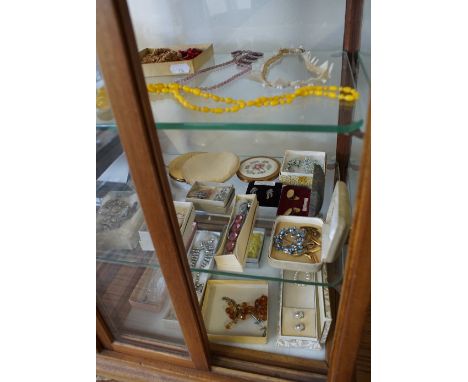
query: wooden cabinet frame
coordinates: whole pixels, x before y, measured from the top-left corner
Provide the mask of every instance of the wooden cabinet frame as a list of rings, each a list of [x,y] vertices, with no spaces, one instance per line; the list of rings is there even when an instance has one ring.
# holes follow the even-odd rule
[[[218,345],[209,344],[194,287],[172,200],[160,146],[139,59],[133,30],[126,2],[122,0],[97,0],[97,51],[122,143],[151,237],[158,251],[158,258],[185,341],[187,352],[180,352],[161,346],[161,350],[149,350],[114,338],[98,309],[96,317],[97,347],[97,372],[121,380],[148,380],[158,375],[169,381],[199,380],[204,381],[269,380],[286,380],[325,381],[342,381],[351,381],[362,328],[370,298],[370,113],[366,131],[358,198],[344,277],[343,290],[341,294],[334,334],[327,345],[329,362],[315,361]],[[351,24],[356,26],[356,16],[360,20],[359,11],[362,16],[362,0],[347,0],[345,43],[356,48],[356,37],[346,40],[346,36],[356,36],[356,28],[350,32]],[[338,138],[345,150],[339,153],[344,165],[349,159],[350,137]]]

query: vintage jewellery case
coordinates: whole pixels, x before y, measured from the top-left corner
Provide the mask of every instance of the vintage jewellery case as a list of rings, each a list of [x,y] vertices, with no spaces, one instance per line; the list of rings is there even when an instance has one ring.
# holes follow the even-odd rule
[[[321,166],[324,172],[326,171],[326,153],[317,151],[306,151],[286,150],[283,161],[279,178],[280,182],[286,185],[290,185],[305,186],[311,188],[313,181],[313,164],[317,164]],[[309,171],[305,171],[303,166],[292,166],[288,169],[288,163],[291,161],[298,160],[303,164],[305,158],[308,158],[309,164]]]
[[[200,210],[217,214],[226,214],[229,210],[231,204],[235,194],[235,190],[233,185],[229,184],[210,182],[195,182],[190,189],[186,197],[186,201],[194,204],[196,210]],[[209,196],[205,198],[197,197],[197,193],[201,192],[201,196],[205,191]],[[223,200],[216,200],[216,195],[224,196]],[[228,191],[222,193],[223,189]]]
[[[209,340],[229,342],[259,344],[266,344],[268,336],[267,328],[268,326],[268,320],[255,323],[254,317],[249,317],[244,320],[240,320],[229,329],[225,327],[230,320],[226,312],[227,303],[222,297],[227,297],[233,299],[239,304],[246,302],[252,305],[256,299],[263,295],[268,296],[268,281],[234,280],[208,280],[202,307],[202,314]]]
[[[183,219],[178,219],[180,231],[182,235],[183,240],[186,250],[190,244],[190,239],[193,234],[193,225],[195,217],[195,209],[193,203],[189,202],[184,202],[174,201],[174,205],[177,215],[182,215]],[[147,251],[154,251],[155,249],[145,223],[144,222],[139,230],[140,244],[142,250]]]
[[[190,48],[197,48],[203,51],[191,60],[185,60],[168,62],[150,63],[142,63],[143,72],[145,77],[178,75],[185,74],[191,74],[198,70],[213,57],[213,48],[212,44],[195,44],[191,45],[167,46],[163,48],[168,48],[176,51],[181,50],[186,50]],[[140,60],[154,49],[152,48],[146,48],[138,52],[139,54]]]
[[[278,346],[313,349],[320,349],[326,341],[332,321],[328,287],[303,284],[281,283],[280,290],[280,306],[279,329],[278,337],[276,343]],[[325,266],[320,272],[310,274],[311,280],[319,283],[326,282]],[[295,271],[282,271],[283,278],[294,279]],[[296,279],[303,279],[305,272],[296,272],[300,274]]]
[[[219,270],[224,271],[228,271],[243,272],[246,261],[246,256],[248,241],[253,229],[258,205],[256,195],[236,195],[234,201],[234,205],[229,222],[227,226],[228,228],[223,238],[219,249],[215,257],[216,265]],[[245,201],[252,203],[245,218],[240,231],[237,237],[235,246],[233,252],[228,254],[225,253],[225,248],[228,241],[229,232],[228,231],[236,217],[236,211],[235,207],[238,202]]]
[[[273,247],[274,238],[272,238],[269,250],[268,259],[269,263],[272,267],[296,271],[307,272],[318,272],[322,267],[323,263],[330,263],[335,261],[341,253],[341,250],[347,238],[351,221],[349,196],[345,182],[340,181],[336,183],[325,221],[319,218],[311,217],[289,216],[281,216],[277,217],[272,231],[274,235],[278,235],[281,229],[293,227],[299,228],[303,226],[308,227],[314,227],[321,232],[321,243],[320,250],[314,254],[319,262],[314,262],[305,255],[293,256]]]
[[[138,244],[138,229],[142,224],[144,217],[138,201],[137,195],[132,191],[110,191],[102,200],[101,206],[97,213],[96,226],[96,247],[103,250],[112,249],[119,249],[130,250],[136,248]],[[110,205],[116,203],[114,207]]]

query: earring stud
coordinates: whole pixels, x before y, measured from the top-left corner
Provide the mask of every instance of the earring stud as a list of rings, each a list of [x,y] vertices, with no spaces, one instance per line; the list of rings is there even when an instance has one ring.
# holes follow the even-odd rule
[[[302,323],[298,323],[300,324],[295,325],[295,330],[299,332],[304,331],[305,329],[305,325]]]
[[[304,317],[304,312],[302,311],[298,311],[294,313],[294,318],[297,319],[303,319]]]

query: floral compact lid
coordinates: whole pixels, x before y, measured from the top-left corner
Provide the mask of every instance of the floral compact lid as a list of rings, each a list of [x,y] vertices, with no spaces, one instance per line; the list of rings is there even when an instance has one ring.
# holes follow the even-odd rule
[[[237,175],[242,181],[247,182],[263,180],[264,181],[269,181],[277,178],[279,174],[281,166],[279,162],[275,159],[270,157],[262,156],[248,158],[241,162]]]

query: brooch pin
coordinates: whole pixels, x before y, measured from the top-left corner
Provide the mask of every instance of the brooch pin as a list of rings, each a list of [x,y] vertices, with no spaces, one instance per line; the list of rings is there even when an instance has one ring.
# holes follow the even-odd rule
[[[246,320],[250,316],[255,319],[255,324],[261,325],[260,330],[264,331],[263,332],[262,336],[266,336],[266,326],[262,325],[262,322],[267,320],[267,311],[268,297],[265,295],[263,295],[255,300],[254,305],[250,305],[246,302],[242,302],[241,304],[237,304],[236,301],[231,298],[227,297],[222,297],[223,300],[227,302],[228,306],[226,307],[225,312],[228,316],[230,320],[225,326],[226,329],[230,329],[240,320]]]
[[[319,261],[315,253],[321,251],[320,233],[317,228],[311,227],[301,227],[299,228],[295,227],[282,228],[278,234],[273,237],[274,248],[285,253],[285,254],[296,257],[304,255],[310,259],[314,263],[318,263]]]

